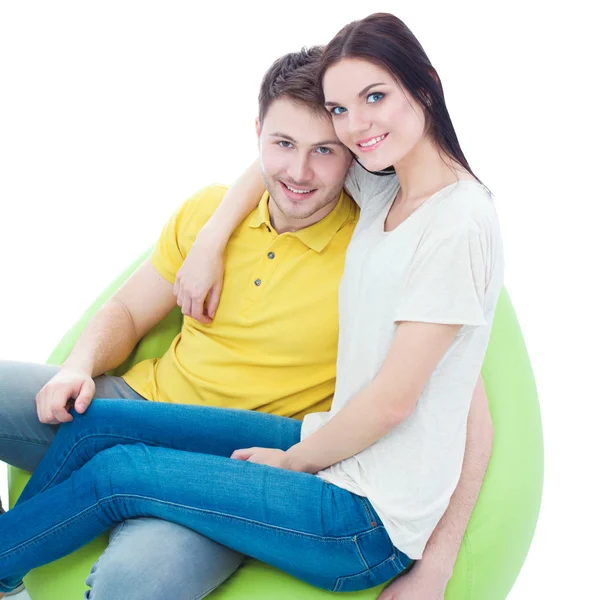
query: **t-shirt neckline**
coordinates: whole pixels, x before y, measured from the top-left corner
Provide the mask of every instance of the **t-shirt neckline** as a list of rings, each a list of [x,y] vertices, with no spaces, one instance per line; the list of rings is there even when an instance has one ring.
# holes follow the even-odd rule
[[[385,210],[381,211],[383,218],[379,225],[379,231],[384,236],[388,236],[401,228],[426,206],[435,198],[450,187],[457,186],[461,183],[467,183],[474,184],[481,186],[480,182],[467,179],[462,179],[445,186],[430,196],[414,211],[405,219],[390,231],[385,231],[385,224],[395,198],[399,190],[398,189],[389,202]]]

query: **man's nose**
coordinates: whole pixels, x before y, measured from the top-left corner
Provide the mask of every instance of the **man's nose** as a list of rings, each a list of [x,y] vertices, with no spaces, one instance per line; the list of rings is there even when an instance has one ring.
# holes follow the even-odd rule
[[[313,175],[309,159],[308,157],[298,157],[289,168],[288,173],[289,177],[298,185],[303,185],[311,181]]]

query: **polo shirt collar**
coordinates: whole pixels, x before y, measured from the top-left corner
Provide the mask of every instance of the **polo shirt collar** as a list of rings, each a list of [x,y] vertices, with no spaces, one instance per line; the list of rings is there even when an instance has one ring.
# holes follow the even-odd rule
[[[353,201],[342,191],[339,197],[335,207],[325,218],[310,226],[291,233],[297,237],[307,246],[313,250],[320,253],[329,243],[345,222],[347,219],[351,210]],[[253,228],[258,228],[263,225],[272,228],[268,207],[269,193],[265,192],[250,219],[249,226]]]

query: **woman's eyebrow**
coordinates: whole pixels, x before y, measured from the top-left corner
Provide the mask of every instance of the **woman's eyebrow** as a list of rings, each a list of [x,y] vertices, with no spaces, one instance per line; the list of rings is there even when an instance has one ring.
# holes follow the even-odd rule
[[[357,94],[358,98],[365,96],[368,91],[373,87],[380,85],[386,85],[383,81],[378,83],[374,83],[367,86]],[[325,101],[325,106],[337,106],[340,104],[335,102],[327,101],[326,103]]]

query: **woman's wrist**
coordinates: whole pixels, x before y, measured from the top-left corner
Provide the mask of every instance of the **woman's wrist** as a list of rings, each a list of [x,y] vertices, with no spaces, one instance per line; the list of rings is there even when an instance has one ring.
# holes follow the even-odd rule
[[[193,243],[193,247],[201,246],[206,250],[221,253],[225,250],[230,236],[223,225],[216,222],[212,222],[210,218],[198,233]]]
[[[291,447],[285,452],[286,464],[287,469],[296,472],[304,472],[313,474],[319,470],[315,468],[306,461],[303,455],[300,446],[300,442]]]

